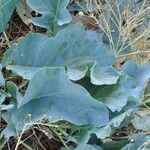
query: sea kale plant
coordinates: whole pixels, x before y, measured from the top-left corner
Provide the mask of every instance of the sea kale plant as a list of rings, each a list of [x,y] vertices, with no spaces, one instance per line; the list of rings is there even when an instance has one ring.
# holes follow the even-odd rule
[[[126,57],[121,65],[115,65],[123,55],[127,56],[130,52],[131,47],[125,47],[121,52],[121,47],[118,42],[118,48],[111,43],[118,36],[120,40],[121,35],[116,31],[113,33],[111,41],[109,42],[110,37],[106,31],[104,22],[101,23],[102,26],[96,31],[86,30],[84,26],[81,22],[77,23],[73,23],[71,13],[73,10],[78,11],[86,10],[90,13],[91,9],[96,11],[97,6],[96,1],[92,1],[89,6],[85,5],[86,1],[81,0],[76,3],[68,0],[5,0],[0,0],[0,32],[5,32],[12,14],[15,9],[24,22],[47,29],[47,34],[29,32],[26,36],[22,37],[15,43],[11,44],[4,54],[1,62],[0,83],[1,88],[0,93],[0,104],[1,118],[7,123],[6,127],[1,129],[1,136],[7,139],[11,137],[18,137],[19,141],[23,133],[27,132],[32,126],[41,125],[47,125],[51,131],[51,126],[65,132],[60,139],[62,142],[62,148],[67,149],[75,149],[79,150],[90,149],[106,149],[113,148],[117,144],[119,149],[137,149],[144,146],[147,147],[150,138],[147,134],[150,130],[148,121],[150,117],[149,113],[140,118],[137,114],[143,103],[144,94],[148,84],[150,76],[150,63],[140,64]],[[142,132],[136,132],[122,141],[109,140],[105,140],[113,135],[115,131],[128,126],[129,124]],[[11,76],[15,76],[22,79],[25,85],[24,88],[19,87],[18,85],[10,80]],[[30,12],[30,10],[35,11],[38,15],[35,17],[24,16],[23,12]],[[136,0],[131,0],[131,2],[139,6],[144,7],[144,2],[136,2]],[[103,18],[105,11],[100,12],[99,20]],[[120,14],[125,5],[120,3]],[[103,2],[102,5],[109,4],[110,1]],[[114,19],[109,22],[114,26]],[[95,142],[99,139],[100,143]],[[130,41],[126,40],[126,43]]]

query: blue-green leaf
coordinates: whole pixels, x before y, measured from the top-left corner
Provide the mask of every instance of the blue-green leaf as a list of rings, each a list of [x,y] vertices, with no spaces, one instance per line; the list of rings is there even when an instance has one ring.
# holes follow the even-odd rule
[[[105,126],[99,129],[100,128],[94,128],[92,132],[94,132],[97,136],[99,138],[103,139],[112,135],[115,131],[115,130],[119,128],[121,124],[124,120],[131,121],[129,120],[133,119],[133,115],[132,110],[128,110],[128,111],[117,116],[111,119],[109,123]]]
[[[129,149],[133,150],[137,150],[138,149],[139,150],[150,149],[150,136],[149,135],[141,134],[137,134],[135,135],[134,135],[129,138],[130,142],[130,143],[123,147],[122,150],[129,150]]]
[[[7,123],[7,127],[1,132],[0,136],[3,137],[3,136],[7,138],[11,137],[12,136],[16,136],[16,130],[11,118],[12,116],[12,115],[17,107],[17,105],[13,99],[12,101],[8,106],[8,107],[11,106],[11,108],[6,111],[8,112],[3,111],[5,112],[2,112],[2,116],[3,118]]]
[[[106,139],[104,138],[109,137],[117,130],[115,129],[121,128],[124,122],[130,122],[133,118],[134,117],[133,112],[132,110],[129,110],[125,112],[120,114],[117,116],[111,119],[108,124],[102,127],[88,127],[83,129],[77,134],[79,138],[77,139],[78,143],[76,150],[77,148],[77,150],[84,149],[84,145],[85,147],[87,143],[90,144],[100,144],[100,139]],[[97,143],[96,140],[96,139],[98,139]],[[126,143],[128,143],[127,141]]]
[[[119,70],[118,72],[116,68],[115,70],[112,66],[113,63],[111,59],[110,59],[111,57],[107,55],[108,56],[105,56],[105,52],[102,56],[103,56],[103,59],[101,59],[97,60],[97,61],[91,69],[91,82],[96,85],[101,85],[108,84],[106,85],[113,84],[117,83],[117,82],[119,78]],[[120,74],[121,76],[121,71]]]
[[[88,68],[92,68],[91,71],[92,83],[97,85],[108,84],[112,84],[116,83],[120,75],[117,71],[112,68],[112,64],[114,60],[113,54],[108,50],[106,48],[103,43],[99,42],[95,36],[89,35],[80,24],[75,24],[59,31],[55,37],[50,38],[42,34],[38,34],[32,33],[28,34],[26,37],[19,40],[18,44],[14,44],[11,49],[6,52],[3,58],[3,65],[6,66],[7,64],[7,68],[20,75],[27,79],[31,79],[36,72],[41,68],[47,66],[52,67],[67,67],[67,71],[68,75],[71,80],[78,80],[84,77]],[[107,80],[109,76],[112,80]]]
[[[2,69],[2,65],[0,63],[0,86],[4,86],[5,85],[5,81],[1,70]]]
[[[24,126],[27,120],[29,120],[33,123],[37,122],[44,118],[49,119],[50,122],[55,122],[60,120],[64,120],[68,121],[77,125],[85,125],[89,124],[90,125],[103,126],[108,122],[109,118],[109,114],[106,106],[92,98],[86,90],[82,87],[78,85],[71,82],[66,75],[63,69],[59,69],[43,68],[34,76],[30,82],[25,95],[20,102],[18,108],[15,107],[11,116],[11,124],[15,125],[16,130],[21,130]]]
[[[66,7],[69,3],[69,0],[37,0],[27,0],[27,4],[34,10],[43,15],[40,17],[36,17],[36,18],[32,20],[32,23],[39,26],[49,28],[55,28],[56,24],[61,25],[62,25],[71,21],[71,16],[69,12]]]
[[[0,32],[4,31],[7,26],[7,24],[15,8],[16,2],[16,0],[0,0]]]
[[[109,141],[102,144],[101,147],[103,150],[110,150],[111,147],[111,150],[122,150],[123,147],[129,143],[129,141],[127,140],[119,140],[115,141],[117,140],[111,140],[113,141]]]
[[[112,111],[121,111],[123,107],[127,104],[128,101],[134,101],[139,104],[141,104],[140,103],[142,99],[143,98],[145,85],[146,85],[150,77],[150,64],[147,64],[139,66],[134,63],[130,61],[126,63],[125,64],[123,67],[124,76],[123,74],[119,79],[118,83],[113,85],[100,86],[96,88],[95,87],[95,92],[93,92],[93,97],[101,101],[107,105]]]
[[[135,113],[135,117],[132,121],[132,123],[136,129],[139,129],[145,131],[150,131],[150,110],[148,109],[145,109],[138,111]]]
[[[15,83],[11,82],[13,81],[8,81],[6,84],[7,89],[9,93],[13,98],[17,98],[17,93],[19,89],[18,88]]]
[[[84,129],[80,129],[76,136],[77,136],[77,146],[75,150],[85,149],[84,148],[90,138],[90,134],[92,133],[89,133],[89,129],[91,128],[87,127],[88,128],[85,127]]]
[[[150,77],[150,64],[138,65],[131,61],[129,61],[124,64],[121,74],[117,83],[115,84],[110,85],[96,86],[92,84],[91,83],[89,78],[87,77],[84,78],[76,82],[86,88],[91,95],[96,99],[105,103],[107,107],[108,106],[111,111],[115,112],[117,109],[117,111],[121,111],[123,107],[127,105],[128,102],[130,102],[134,103],[134,106],[139,105],[144,95],[144,90]]]

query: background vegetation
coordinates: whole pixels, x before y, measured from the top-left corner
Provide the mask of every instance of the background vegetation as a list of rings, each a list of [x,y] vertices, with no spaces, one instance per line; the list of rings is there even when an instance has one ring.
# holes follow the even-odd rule
[[[150,74],[150,4],[149,0],[62,0],[50,1],[38,0],[9,0],[11,1],[0,0],[0,41],[1,69],[0,78],[1,92],[0,103],[1,117],[0,126],[1,132],[0,149],[9,150],[45,150],[72,149],[81,150],[88,149],[93,150],[102,149],[107,150],[111,149],[125,150],[134,149],[145,150],[150,148],[150,81],[149,83]],[[54,97],[54,102],[46,103],[39,99],[49,93],[53,95],[56,92],[60,94],[56,96],[63,96],[62,101]],[[52,103],[55,110],[49,112],[49,116],[43,116],[51,107],[48,106]],[[75,113],[71,113],[73,109]]]

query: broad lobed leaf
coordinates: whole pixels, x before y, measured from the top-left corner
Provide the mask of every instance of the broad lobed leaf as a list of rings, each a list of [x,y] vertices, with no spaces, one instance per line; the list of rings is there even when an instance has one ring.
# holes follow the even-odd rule
[[[132,118],[133,120],[133,110],[129,110],[123,113],[121,113],[115,117],[114,117],[110,120],[108,124],[102,127],[85,127],[85,128],[80,130],[77,135],[74,135],[79,137],[77,138],[78,144],[76,150],[84,149],[84,147],[87,143],[90,144],[97,144],[95,143],[99,144],[97,145],[102,144],[100,140],[100,139],[104,139],[111,136],[116,130],[117,129],[121,128],[122,126],[125,127]],[[124,125],[124,122],[126,122],[126,125]]]
[[[134,68],[135,64],[131,62],[132,63],[128,62],[124,65],[126,66],[126,65],[128,66],[128,70],[124,70],[125,74],[119,78],[118,84],[117,84],[109,86],[104,86],[103,89],[101,89],[96,92],[95,93],[95,98],[101,100],[113,111],[119,111],[126,105],[128,101],[133,101],[139,104],[140,104],[144,94],[145,85],[147,84],[148,80],[150,77],[150,72],[146,70],[150,70],[150,65],[147,64],[136,68],[136,69]],[[128,74],[130,69],[134,70],[134,74],[131,75],[131,76]],[[140,77],[142,78],[139,78]]]
[[[3,58],[3,66],[7,66],[7,68],[20,75],[27,79],[31,79],[34,74],[41,68],[46,66],[51,67],[67,67],[67,72],[70,80],[78,80],[84,77],[88,68],[91,68],[91,75],[92,83],[97,85],[110,84],[115,84],[120,76],[119,72],[112,67],[113,62],[114,58],[113,54],[108,50],[106,48],[103,43],[99,42],[95,36],[89,35],[80,24],[75,24],[59,31],[55,37],[50,38],[42,34],[29,33],[26,37],[19,40],[18,44],[14,44],[5,54]]]
[[[67,9],[67,5],[69,4],[69,0],[27,0],[27,4],[34,10],[42,15],[41,17],[37,17],[33,19],[32,18],[32,23],[33,23],[38,26],[50,29],[54,31],[55,32],[57,25],[62,25],[67,23],[71,21],[71,16],[68,10]]]
[[[55,122],[60,120],[64,120],[68,121],[77,125],[89,125],[102,126],[108,123],[109,119],[109,114],[107,109],[105,105],[93,99],[85,89],[79,85],[72,83],[68,78],[65,73],[64,69],[60,68],[59,69],[43,68],[34,76],[30,82],[25,95],[20,101],[17,109],[17,104],[15,104],[13,108],[4,114],[6,120],[10,120],[7,122],[13,125],[16,128],[14,129],[19,131],[23,129],[25,123],[35,123],[40,120],[46,118],[51,122]],[[9,112],[12,112],[10,117]]]
[[[12,14],[16,7],[17,5],[17,11],[24,22],[28,24],[29,23],[31,22],[36,25],[42,27],[46,28],[53,32],[54,35],[58,30],[59,26],[70,22],[71,20],[71,16],[68,10],[67,9],[67,5],[69,4],[69,0],[54,0],[56,1],[50,0],[30,0],[24,1],[26,0],[21,1],[15,0],[0,0],[0,32],[4,31],[6,29],[7,25],[8,22]],[[30,11],[31,9],[29,8],[31,8],[38,13],[42,14],[41,15],[41,17],[36,17],[32,19],[31,19],[32,17]],[[22,8],[22,12],[21,10]]]
[[[115,84],[110,85],[96,86],[90,83],[89,78],[84,78],[77,82],[79,84],[86,88],[94,98],[104,103],[110,109],[114,112],[117,111],[121,111],[123,107],[127,105],[127,102],[132,102],[130,101],[137,103],[138,105],[140,104],[144,94],[144,90],[150,77],[150,64],[138,65],[131,61],[127,61],[122,68],[122,72],[117,83]]]
[[[126,120],[128,122],[133,119],[133,110],[129,110],[125,112],[120,114],[120,115],[117,116],[111,119],[107,125],[99,129],[100,128],[95,128],[91,131],[96,134],[98,138],[105,139],[107,137],[111,136],[115,131],[117,129],[121,126],[122,122]]]

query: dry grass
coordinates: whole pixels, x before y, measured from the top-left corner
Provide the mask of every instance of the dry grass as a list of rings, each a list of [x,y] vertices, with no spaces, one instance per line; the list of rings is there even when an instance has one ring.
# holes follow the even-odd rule
[[[8,150],[56,150],[60,149],[61,145],[61,144],[60,140],[56,137],[55,136],[55,135],[50,139],[42,132],[36,128],[34,128],[32,127],[31,129],[27,131],[22,135],[21,140],[18,140],[18,138],[14,139],[16,138],[11,138],[8,140],[1,140],[1,141],[0,145],[4,147],[1,149]],[[2,144],[3,142],[3,146]]]
[[[82,23],[84,21],[85,27],[88,29],[97,29],[97,27],[100,27],[103,32],[104,32],[108,39],[111,51],[117,56],[119,60],[123,61],[127,59],[132,59],[139,63],[149,62],[150,60],[150,8],[150,4],[149,0],[143,0],[140,5],[132,8],[129,2],[133,2],[133,0],[126,0],[126,5],[121,6],[121,4],[119,0],[115,0],[110,2],[106,0],[105,3],[101,0],[91,0],[87,1],[87,6],[92,6],[93,3],[96,3],[97,8],[94,10],[90,12],[86,11],[78,2],[78,0],[75,0],[75,1],[79,7],[80,6],[83,11],[86,14],[81,16],[78,15],[76,18],[81,18],[79,19]],[[123,53],[127,48],[130,51],[127,53]],[[91,18],[89,19],[93,22],[89,22],[87,18]],[[85,18],[88,22],[87,24],[84,20]],[[118,36],[113,36],[116,34]]]
[[[111,49],[117,57],[124,57],[124,59],[128,59],[131,58],[135,60],[139,63],[148,62],[150,61],[150,11],[150,7],[149,3],[150,3],[148,0],[143,0],[142,4],[141,5],[136,7],[137,8],[131,8],[130,4],[128,3],[129,5],[124,6],[122,10],[120,5],[119,0],[116,0],[111,3],[107,2],[106,4],[102,4],[99,0],[99,5],[97,5],[97,6],[100,11],[100,15],[99,13],[100,18],[96,20],[99,22],[100,29],[101,28],[107,36],[108,37]],[[113,34],[113,29],[115,29],[115,32],[118,32],[118,35],[114,41]],[[129,48],[129,53],[124,55],[125,54],[119,55],[127,48]],[[132,1],[133,0],[129,0],[127,1]],[[112,25],[113,23],[113,27],[112,29]]]

